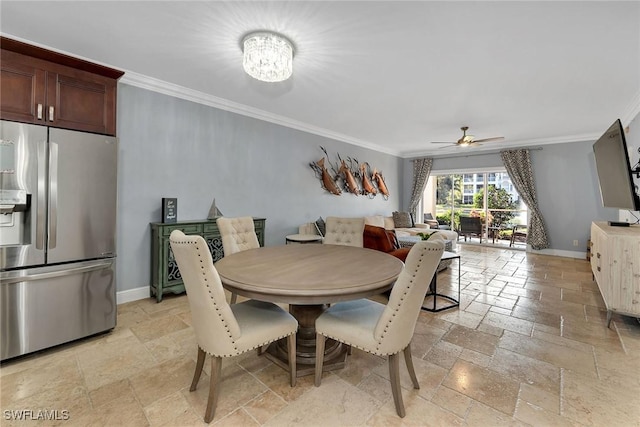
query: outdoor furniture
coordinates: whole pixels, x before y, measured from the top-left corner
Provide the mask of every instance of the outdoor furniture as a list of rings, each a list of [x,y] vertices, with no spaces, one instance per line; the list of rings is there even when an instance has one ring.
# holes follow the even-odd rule
[[[333,305],[316,319],[316,354],[315,385],[320,387],[323,368],[325,340],[329,338],[378,356],[388,356],[391,387],[397,414],[401,417],[405,417],[405,410],[402,398],[400,383],[399,362],[400,354],[404,353],[405,362],[415,389],[419,389],[419,384],[412,363],[410,344],[423,299],[444,250],[444,243],[440,240],[432,242],[426,241],[420,242],[413,246],[408,256],[403,270],[392,289],[387,305],[365,299],[337,303]]]
[[[363,247],[364,217],[352,218],[327,217],[325,221],[326,225],[326,231],[323,244],[344,245],[348,246]]]
[[[518,241],[526,243],[527,235],[527,226],[525,225],[515,225],[512,230],[512,233],[510,243],[510,247],[511,247]]]
[[[488,238],[492,238],[492,244],[496,244],[495,243],[496,238],[500,239],[502,232],[507,230],[511,230],[512,226],[511,228],[510,226],[504,224],[491,226],[490,225]]]
[[[439,222],[433,217],[431,213],[427,213],[423,214],[423,223],[427,224],[430,228],[435,229],[439,228]]]
[[[207,424],[213,419],[220,390],[222,358],[236,356],[286,337],[289,351],[288,366],[291,387],[296,385],[296,332],[299,324],[294,317],[273,303],[251,300],[232,305],[227,304],[220,278],[214,266],[209,249],[203,237],[196,235],[185,235],[181,230],[174,230],[170,236],[170,245],[183,278],[191,313],[191,323],[195,332],[198,349],[197,361],[190,391],[195,391],[203,369],[206,354],[211,355],[210,390],[204,420]]]
[[[226,256],[245,250],[260,247],[255,230],[253,218],[246,215],[246,217],[228,218],[230,217],[219,217],[216,221],[221,237],[225,257]],[[229,303],[235,304],[237,300],[237,295],[233,292]]]
[[[423,214],[423,223],[427,224],[432,229],[439,229],[448,230],[450,229],[449,225],[445,224],[441,224],[431,213],[427,213]]]
[[[474,235],[480,238],[480,243],[482,243],[483,228],[482,221],[480,217],[476,217],[460,216],[460,227],[458,231],[459,236],[464,236],[466,243],[467,239],[467,236],[472,236]]]
[[[315,371],[315,343],[316,339],[315,320],[326,309],[329,304],[381,294],[391,288],[403,269],[402,261],[381,251],[342,245],[307,244],[262,247],[241,252],[222,258],[215,265],[225,289],[243,296],[259,300],[289,304],[290,312],[299,322],[296,347],[297,361],[297,376],[312,375]],[[325,370],[339,369],[345,366],[347,348],[340,343],[332,342],[326,344]],[[288,366],[286,346],[286,339],[269,346],[264,355],[285,370]]]

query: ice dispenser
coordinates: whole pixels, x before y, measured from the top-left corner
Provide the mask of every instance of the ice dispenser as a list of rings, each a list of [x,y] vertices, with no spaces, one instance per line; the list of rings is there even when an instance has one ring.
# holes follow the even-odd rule
[[[16,174],[15,163],[15,145],[12,141],[2,140],[0,143],[0,245],[5,246],[29,244],[29,223],[28,219],[31,196],[25,189],[20,189],[20,180]]]

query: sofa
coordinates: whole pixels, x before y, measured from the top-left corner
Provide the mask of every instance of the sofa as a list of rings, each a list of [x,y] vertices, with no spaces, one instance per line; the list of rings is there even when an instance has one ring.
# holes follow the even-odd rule
[[[409,223],[408,219],[404,224],[400,223],[398,225],[411,225],[409,226],[396,227],[396,223],[393,216],[374,215],[374,216],[364,216],[365,225],[381,227],[387,230],[393,230],[397,238],[401,239],[402,237],[415,236],[419,233],[431,233],[436,232],[441,233],[446,240],[451,240],[452,244],[452,249],[456,249],[456,243],[458,239],[458,233],[452,230],[432,229],[427,224],[419,223]],[[324,221],[320,218],[315,222],[307,223],[299,226],[299,234],[306,234],[323,235],[322,232]]]

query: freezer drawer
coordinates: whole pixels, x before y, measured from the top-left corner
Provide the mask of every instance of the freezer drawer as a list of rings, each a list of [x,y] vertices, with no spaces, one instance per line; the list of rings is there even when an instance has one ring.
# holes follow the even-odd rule
[[[47,267],[0,273],[0,340],[0,359],[3,360],[29,353],[112,329],[116,324],[116,296],[115,259],[109,259],[69,264],[63,266]]]

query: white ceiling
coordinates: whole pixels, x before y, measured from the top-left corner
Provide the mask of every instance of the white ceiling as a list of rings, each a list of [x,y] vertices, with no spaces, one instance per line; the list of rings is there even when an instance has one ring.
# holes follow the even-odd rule
[[[626,125],[640,110],[640,1],[507,2],[397,1],[196,2],[184,1],[39,2],[2,0],[0,7],[0,29],[4,35],[124,70],[123,81],[404,157],[457,153],[464,148],[436,146],[431,141],[456,141],[461,135],[460,126],[468,125],[477,139],[504,135],[505,141],[486,144],[476,150],[596,139],[618,117]],[[287,82],[270,84],[253,80],[242,71],[241,39],[249,32],[268,29],[288,36],[295,43],[294,74]]]

